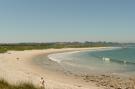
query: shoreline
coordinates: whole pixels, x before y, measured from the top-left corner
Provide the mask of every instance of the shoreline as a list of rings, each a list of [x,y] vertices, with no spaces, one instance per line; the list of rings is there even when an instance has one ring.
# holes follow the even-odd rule
[[[52,53],[48,54],[47,57],[49,60],[57,63],[61,65],[62,68],[63,66],[65,70],[71,73],[76,75],[77,74],[83,75],[84,74],[93,74],[91,75],[97,74],[101,74],[101,75],[105,73],[105,71],[102,71],[94,70],[94,67],[93,69],[91,65],[91,68],[89,65],[89,67],[84,65],[84,66],[79,64],[73,63],[75,62],[69,59],[65,59],[68,58],[65,56],[71,55],[75,55],[73,54],[80,53],[78,54],[85,52],[89,51],[88,52],[100,51],[115,50],[120,49],[120,47],[106,47],[104,48],[92,48],[85,50],[75,50],[67,51]],[[44,65],[44,63],[43,63],[40,65]],[[43,61],[41,60],[41,62],[45,62]],[[107,74],[109,74],[112,72],[110,71],[111,72]]]
[[[53,58],[52,55],[54,55],[61,54],[59,55],[64,54],[72,54],[81,52],[92,51],[90,52],[97,51],[101,51],[112,50],[120,48],[118,47],[100,47],[98,48],[97,46],[96,48],[92,48],[84,49],[80,49],[76,50],[78,49],[68,51],[58,52],[48,54],[47,56],[50,60],[60,63],[60,61]]]
[[[41,55],[44,54],[46,55],[51,53],[58,52],[68,51],[79,50],[83,50],[92,49],[90,48],[67,48],[65,49],[52,49],[38,50],[34,50],[16,51],[9,51],[6,53],[4,53],[0,54],[0,72],[0,78],[2,78],[9,82],[9,83],[14,84],[18,84],[22,82],[30,82],[37,86],[41,85],[40,84],[40,78],[43,77],[45,78],[46,85],[47,89],[90,89],[88,88],[95,89],[103,89],[99,87],[98,87],[93,83],[88,83],[84,82],[78,77],[64,75],[61,73],[57,74],[56,71],[46,70],[48,69],[43,69],[39,66],[35,65],[31,62],[35,56]]]
[[[38,86],[39,86],[40,78],[43,77],[45,78],[46,85],[47,89],[104,89],[104,87],[100,85],[103,85],[101,84],[98,85],[99,82],[92,82],[101,78],[99,77],[94,77],[96,76],[90,77],[88,76],[90,75],[81,75],[83,76],[74,75],[70,73],[67,74],[62,72],[58,70],[45,69],[43,68],[39,65],[37,65],[32,62],[34,57],[41,55],[45,55],[46,56],[50,54],[70,51],[85,50],[90,50],[93,48],[68,48],[66,49],[53,49],[39,50],[35,50],[17,51],[10,51],[6,53],[2,54],[0,54],[0,72],[0,77],[6,79],[8,82],[17,84],[22,81],[26,82],[30,82]],[[45,65],[49,67],[48,68],[56,65],[54,61],[50,60],[46,60],[49,61],[48,64]],[[92,79],[93,77],[93,81],[89,81]],[[106,79],[104,76],[103,79]],[[96,49],[100,49],[102,48],[98,48]],[[116,80],[115,78],[112,80]]]

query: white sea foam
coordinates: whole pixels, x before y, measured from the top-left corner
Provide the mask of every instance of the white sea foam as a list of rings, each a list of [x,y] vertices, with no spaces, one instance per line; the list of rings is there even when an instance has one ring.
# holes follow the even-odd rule
[[[103,61],[110,61],[112,59],[104,57],[103,58],[102,57]]]
[[[72,60],[65,56],[72,54],[80,52],[81,51],[74,51],[72,52],[57,53],[48,55],[48,58],[54,61],[59,63],[64,60]]]

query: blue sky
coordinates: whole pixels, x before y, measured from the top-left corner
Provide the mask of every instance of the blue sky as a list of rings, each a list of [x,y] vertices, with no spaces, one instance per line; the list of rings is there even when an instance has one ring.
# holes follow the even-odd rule
[[[64,41],[103,41],[124,42],[135,42],[135,0],[0,0],[0,42],[43,42]]]

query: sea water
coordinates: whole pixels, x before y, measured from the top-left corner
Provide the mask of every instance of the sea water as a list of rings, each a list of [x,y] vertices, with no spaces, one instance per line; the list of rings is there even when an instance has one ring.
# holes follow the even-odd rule
[[[76,72],[74,71],[78,71],[84,73],[95,73],[93,72],[100,73],[110,73],[127,74],[135,74],[135,47],[127,47],[125,48],[120,48],[108,50],[102,50],[84,51],[78,52],[80,51],[74,52],[69,52],[53,54],[49,55],[48,57],[53,60],[59,63],[61,66],[69,71]]]

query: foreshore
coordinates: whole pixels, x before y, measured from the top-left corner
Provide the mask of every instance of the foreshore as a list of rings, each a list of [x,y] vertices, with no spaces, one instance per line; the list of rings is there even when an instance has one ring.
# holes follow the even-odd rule
[[[46,89],[104,89],[105,87],[106,86],[102,86],[102,82],[99,82],[100,79],[104,80],[107,79],[108,77],[106,78],[106,75],[100,75],[103,77],[96,76],[96,78],[93,74],[93,76],[83,75],[81,76],[69,74],[68,75],[64,73],[60,72],[56,70],[55,71],[50,69],[49,70],[50,65],[55,65],[55,62],[53,62],[50,60],[47,61],[51,61],[46,65],[48,65],[48,69],[46,69],[39,66],[41,65],[37,65],[32,62],[33,58],[39,55],[47,55],[52,53],[70,51],[78,51],[91,50],[96,49],[94,50],[102,49],[106,49],[106,47],[100,47],[98,48],[73,48],[55,49],[37,50],[16,51],[9,51],[6,53],[4,53],[0,54],[0,77],[5,79],[6,80],[10,83],[17,84],[21,82],[30,82],[38,86],[40,85],[40,78],[43,77],[44,77],[45,82],[46,86],[45,84]],[[120,82],[115,79],[117,78],[111,78],[111,80],[115,80],[118,82]],[[115,89],[115,84],[114,87],[107,89]],[[127,88],[130,89],[135,89],[133,88]],[[109,79],[106,81],[109,81],[110,77]],[[108,88],[107,84],[106,85]],[[123,89],[122,87],[121,89]],[[52,64],[49,64],[50,63]]]

